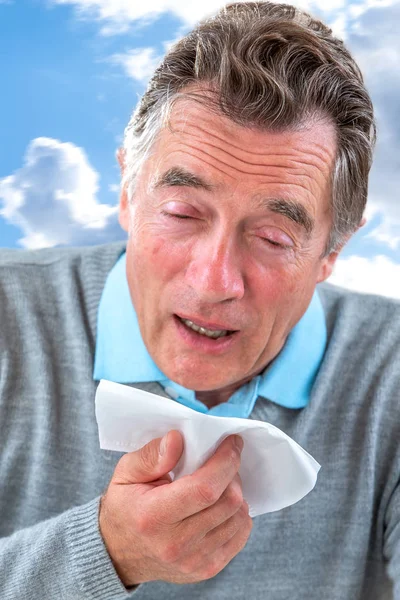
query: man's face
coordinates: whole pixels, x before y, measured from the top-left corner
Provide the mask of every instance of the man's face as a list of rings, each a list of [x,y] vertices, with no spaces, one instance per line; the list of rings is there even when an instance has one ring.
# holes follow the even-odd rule
[[[120,224],[129,234],[127,249],[127,280],[145,345],[156,364],[167,377],[187,388],[199,391],[221,389],[243,381],[260,372],[280,351],[289,332],[306,311],[317,283],[330,276],[336,253],[321,259],[331,226],[330,205],[330,176],[335,156],[336,145],[334,129],[330,124],[316,124],[297,132],[271,133],[246,129],[190,100],[180,100],[174,107],[171,118],[171,127],[163,129],[154,148],[137,181],[135,194],[129,207],[125,193],[121,195]],[[191,323],[214,332],[215,339],[190,329]]]

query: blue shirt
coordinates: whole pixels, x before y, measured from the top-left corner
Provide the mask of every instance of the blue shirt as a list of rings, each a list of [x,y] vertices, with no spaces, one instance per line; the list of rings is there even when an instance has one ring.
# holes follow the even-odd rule
[[[103,291],[98,310],[97,335],[95,359],[93,378],[96,380],[105,379],[119,383],[159,382],[170,397],[187,406],[200,412],[214,415],[247,418],[251,413],[258,396],[260,396],[288,408],[297,409],[305,407],[309,401],[312,387],[324,355],[327,337],[325,317],[320,299],[316,290],[306,312],[289,334],[284,346],[278,355],[262,373],[240,388],[225,402],[209,409],[195,397],[195,392],[185,388],[168,379],[157,367],[147,350],[141,336],[137,318],[130,295],[126,275],[126,252],[124,252],[108,275]]]

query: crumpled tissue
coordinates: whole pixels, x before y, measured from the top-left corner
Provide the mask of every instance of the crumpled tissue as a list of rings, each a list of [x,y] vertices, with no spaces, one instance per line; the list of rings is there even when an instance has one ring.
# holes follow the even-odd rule
[[[170,399],[124,385],[101,379],[96,392],[95,406],[101,449],[123,452],[134,452],[155,438],[161,437],[172,429],[179,430],[184,437],[184,449],[182,457],[171,474],[174,480],[194,472],[213,454],[224,438],[231,434],[240,434],[244,441],[239,474],[242,480],[243,497],[249,505],[250,517],[279,510],[298,502],[314,488],[320,466],[318,462],[290,437],[276,427],[266,422],[248,419],[215,416],[200,413]]]

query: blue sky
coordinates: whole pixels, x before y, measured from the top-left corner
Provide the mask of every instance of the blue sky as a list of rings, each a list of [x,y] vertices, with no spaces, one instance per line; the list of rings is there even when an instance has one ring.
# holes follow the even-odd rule
[[[182,35],[195,21],[223,4],[220,0],[204,0],[200,3],[180,0],[149,0],[140,6],[133,0],[0,0],[0,61],[2,84],[0,99],[0,129],[3,137],[0,146],[0,247],[21,248],[38,248],[47,246],[96,244],[126,238],[117,221],[119,172],[114,154],[122,141],[123,131],[152,71],[169,43]],[[296,4],[323,18],[345,40],[360,64],[377,110],[379,139],[371,181],[367,226],[355,236],[343,253],[331,281],[353,288],[400,297],[400,203],[397,190],[400,182],[400,114],[398,109],[400,90],[400,41],[392,30],[394,22],[400,23],[400,0],[361,0],[357,1],[333,0],[299,0]]]

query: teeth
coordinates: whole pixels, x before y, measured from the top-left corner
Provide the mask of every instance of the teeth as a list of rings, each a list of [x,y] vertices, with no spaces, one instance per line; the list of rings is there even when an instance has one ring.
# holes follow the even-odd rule
[[[201,327],[198,326],[191,321],[186,319],[181,319],[184,324],[193,330],[201,334],[211,338],[215,339],[226,336],[229,332],[226,330],[209,330],[205,328]]]

